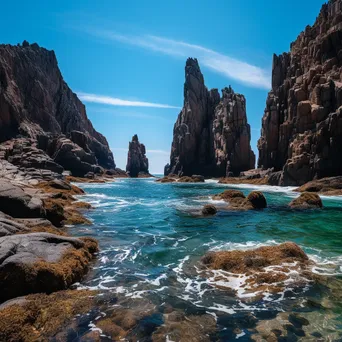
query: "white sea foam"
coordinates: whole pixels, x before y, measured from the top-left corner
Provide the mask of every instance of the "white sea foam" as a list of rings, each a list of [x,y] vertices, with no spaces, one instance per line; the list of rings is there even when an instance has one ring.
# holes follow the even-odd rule
[[[287,186],[288,187],[282,186],[261,185],[247,184],[217,184],[220,186],[224,186],[234,188],[252,190],[257,190],[265,192],[285,193],[294,196],[298,196],[298,193],[293,191],[299,187]]]
[[[235,242],[231,242],[223,243],[211,248],[210,250],[212,251],[229,250],[246,250],[255,249],[264,246],[272,246],[280,244],[277,241],[273,240],[268,240],[264,242],[253,241],[249,241],[241,243]]]

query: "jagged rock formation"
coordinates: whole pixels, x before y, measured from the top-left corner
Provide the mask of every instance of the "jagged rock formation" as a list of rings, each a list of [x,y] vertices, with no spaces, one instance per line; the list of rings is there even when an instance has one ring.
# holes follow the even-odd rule
[[[233,92],[231,87],[223,89],[221,99],[217,89],[208,90],[204,83],[204,79],[196,59],[189,58],[186,63],[185,72],[184,97],[184,105],[174,126],[170,162],[165,168],[165,174],[175,174],[188,176],[199,174],[209,177],[217,177],[228,176],[233,174],[238,175],[242,171],[254,168],[255,164],[255,156],[250,147],[250,127],[247,122],[246,111],[246,102],[244,96]]]
[[[342,145],[342,12],[342,0],[332,0],[323,6],[313,26],[308,26],[291,45],[291,51],[278,56],[273,56],[272,89],[267,97],[265,113],[262,120],[262,128],[261,137],[258,143],[259,155],[258,165],[264,169],[272,168],[276,171],[283,171],[279,178],[280,185],[301,185],[313,179],[342,174],[342,155],[340,150]]]
[[[141,174],[149,175],[149,164],[148,159],[146,156],[146,150],[145,145],[140,143],[137,135],[136,134],[132,137],[132,141],[129,144],[129,148],[128,153],[126,171],[130,177],[137,177]]]
[[[59,69],[55,53],[40,47],[36,44],[30,44],[25,41],[22,45],[13,46],[9,45],[0,45],[0,143],[20,136],[29,138],[38,142],[37,147],[48,154],[55,162],[70,170],[78,176],[82,176],[86,173],[100,171],[95,167],[99,165],[107,169],[114,169],[115,165],[113,157],[105,137],[96,131],[87,117],[85,107],[64,81]],[[49,166],[53,165],[49,159]]]

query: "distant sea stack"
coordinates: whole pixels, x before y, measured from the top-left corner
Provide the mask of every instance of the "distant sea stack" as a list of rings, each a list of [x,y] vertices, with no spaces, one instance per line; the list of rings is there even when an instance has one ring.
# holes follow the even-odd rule
[[[140,143],[137,135],[136,134],[132,137],[132,141],[129,143],[129,147],[127,161],[126,171],[130,177],[149,176],[149,164],[148,159],[146,156],[146,150],[145,145]]]
[[[267,98],[265,111],[262,121],[262,130],[261,137],[258,143],[259,155],[258,166],[265,169],[272,168],[279,172],[278,179],[280,185],[301,185],[313,179],[338,175],[342,174],[342,53],[342,0],[332,0],[324,4],[313,26],[308,26],[291,45],[291,51],[278,56],[273,55],[272,88]]]
[[[0,45],[0,143],[16,138],[27,139],[26,141],[7,143],[3,149],[4,153],[0,153],[0,157],[11,159],[11,163],[33,168],[52,169],[58,172],[62,172],[63,168],[71,171],[74,176],[84,176],[85,174],[100,173],[105,169],[115,169],[114,159],[105,137],[96,131],[87,117],[85,107],[64,81],[58,66],[57,60],[54,52],[24,41],[22,45],[13,46],[9,45]],[[35,155],[32,159],[32,153],[28,146],[34,147]]]
[[[243,95],[235,93],[231,87],[223,89],[221,98],[217,89],[208,90],[205,85],[203,77],[197,59],[190,58],[186,61],[185,72],[184,97],[184,105],[174,126],[170,162],[165,168],[164,175],[173,174],[185,176],[190,176],[194,174],[200,174],[206,177],[222,177],[234,175],[239,175],[241,171],[248,170],[255,167],[255,156],[250,146],[251,133],[246,114],[246,101]]]

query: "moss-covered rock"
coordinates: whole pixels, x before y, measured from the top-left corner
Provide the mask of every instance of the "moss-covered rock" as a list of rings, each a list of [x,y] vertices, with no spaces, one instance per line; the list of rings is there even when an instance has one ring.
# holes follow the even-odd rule
[[[88,268],[93,255],[97,250],[97,243],[95,239],[89,238],[77,239],[46,233],[29,233],[31,234],[13,235],[0,238],[0,282],[1,286],[0,297],[0,302],[12,298],[32,293],[42,292],[49,293],[67,288],[72,284],[82,279]]]
[[[322,201],[318,194],[314,193],[306,192],[304,192],[297,198],[292,201],[289,205],[291,208],[300,209],[321,208],[323,207]]]
[[[223,200],[228,202],[232,200],[234,198],[245,198],[245,196],[241,191],[237,190],[233,190],[229,189],[230,190],[225,190],[225,191],[219,194],[213,196],[213,199],[216,200]]]

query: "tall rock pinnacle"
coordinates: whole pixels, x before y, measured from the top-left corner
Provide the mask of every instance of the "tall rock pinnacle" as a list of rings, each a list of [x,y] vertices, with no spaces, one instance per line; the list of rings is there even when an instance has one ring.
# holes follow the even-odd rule
[[[233,174],[237,175],[242,171],[254,168],[255,164],[255,156],[250,147],[250,127],[247,122],[246,111],[246,102],[243,95],[235,94],[231,87],[222,90],[222,99],[216,89],[208,90],[205,85],[203,77],[197,59],[189,58],[186,62],[185,70],[184,101],[183,107],[174,126],[170,162],[165,168],[165,174],[173,173],[183,175],[201,174],[207,177],[221,177]]]
[[[132,137],[132,141],[129,144],[129,149],[128,153],[126,170],[130,177],[138,177],[139,173],[149,174],[149,164],[148,159],[146,156],[146,150],[145,145],[140,143],[137,135],[136,134]]]
[[[258,143],[259,155],[258,165],[264,169],[272,168],[276,171],[281,171],[280,185],[301,185],[313,179],[342,174],[342,156],[341,152],[342,134],[342,0],[332,0],[324,4],[313,26],[308,26],[291,45],[291,51],[278,56],[273,55],[272,88],[267,98],[265,111],[262,121],[262,130],[261,137]]]

